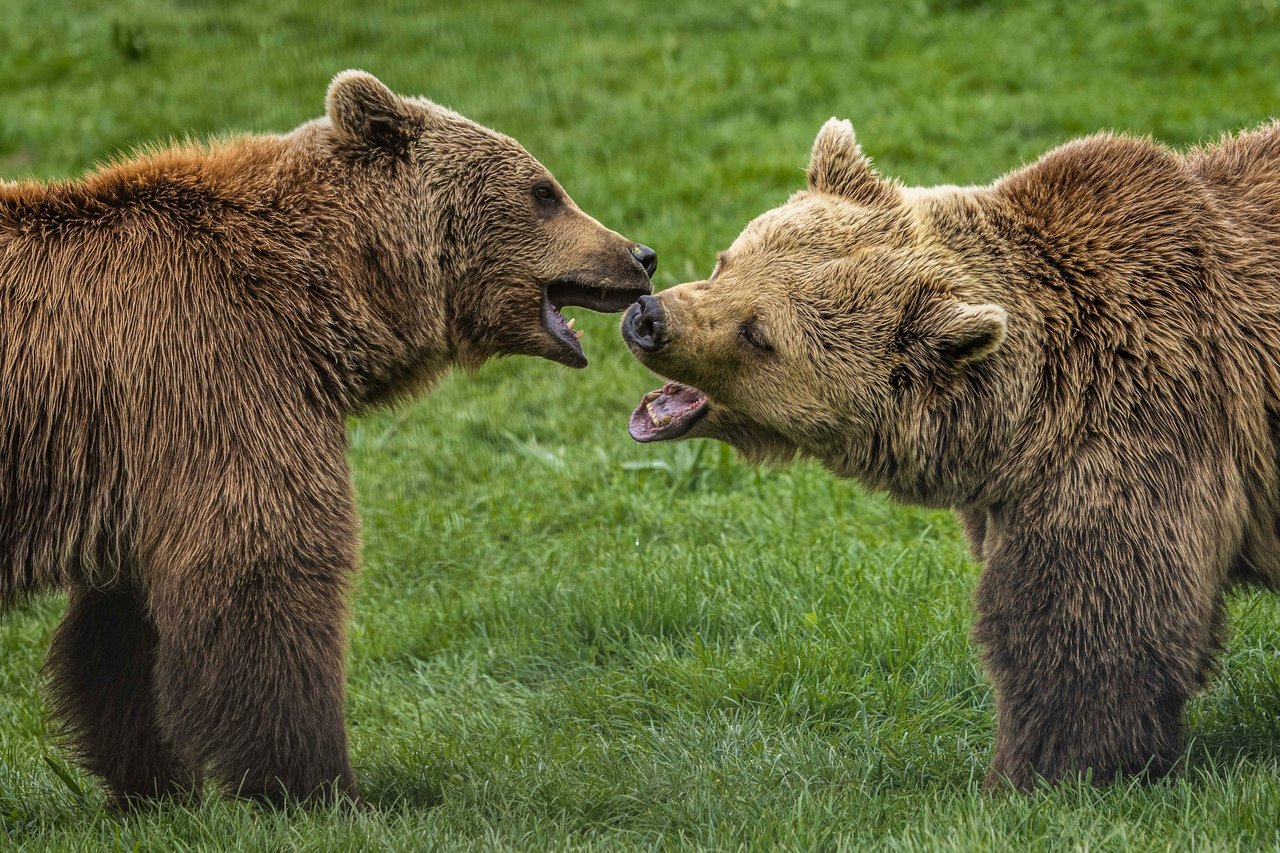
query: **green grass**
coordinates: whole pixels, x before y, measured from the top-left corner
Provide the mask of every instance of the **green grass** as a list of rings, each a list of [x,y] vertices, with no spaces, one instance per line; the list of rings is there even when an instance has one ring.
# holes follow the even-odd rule
[[[1220,678],[1190,709],[1189,774],[1159,787],[1067,788],[1023,798],[984,798],[977,789],[993,744],[993,700],[967,636],[977,571],[949,514],[895,506],[805,464],[782,471],[748,469],[714,443],[640,448],[625,436],[626,413],[653,381],[626,353],[611,318],[584,317],[591,368],[581,373],[522,358],[449,379],[431,398],[354,424],[352,453],[364,522],[364,560],[351,629],[349,727],[369,812],[270,812],[221,799],[122,819],[104,810],[101,790],[69,766],[52,739],[37,688],[39,665],[63,601],[37,601],[0,621],[0,842],[36,849],[261,849],[786,847],[820,849],[1252,849],[1280,847],[1280,599],[1250,592],[1232,598],[1233,636]],[[286,0],[274,3],[9,0],[0,27],[0,175],[64,176],[134,144],[192,133],[283,130],[319,113],[327,80],[342,67],[366,67],[400,91],[426,94],[523,140],[591,214],[660,250],[659,287],[702,274],[747,220],[799,187],[811,137],[830,114],[848,116],[882,169],[913,183],[985,181],[1075,134],[1110,126],[1188,144],[1267,119],[1280,103],[1280,1],[1258,0],[1185,8],[1177,2],[1033,3],[930,0],[852,8],[841,2],[706,0],[676,4],[452,2],[430,4]]]

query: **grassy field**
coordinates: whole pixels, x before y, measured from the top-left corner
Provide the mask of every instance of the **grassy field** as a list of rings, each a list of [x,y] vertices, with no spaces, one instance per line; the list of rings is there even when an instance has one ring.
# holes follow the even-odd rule
[[[67,764],[52,738],[38,690],[39,666],[63,600],[38,601],[0,621],[0,843],[36,849],[248,850],[446,848],[1159,849],[1280,847],[1280,598],[1245,592],[1232,598],[1233,635],[1220,678],[1190,709],[1189,773],[1159,787],[1068,788],[1023,798],[984,798],[977,789],[993,745],[993,700],[967,636],[977,569],[948,514],[897,506],[804,464],[784,471],[750,469],[710,442],[640,448],[625,435],[626,414],[653,382],[624,350],[613,318],[583,317],[591,369],[579,373],[523,358],[451,378],[429,399],[353,424],[353,456],[364,523],[364,562],[352,622],[348,714],[354,758],[371,809],[365,813],[270,812],[223,800],[122,818],[104,810],[101,790]],[[591,214],[660,251],[659,287],[703,275],[746,220],[798,188],[814,131],[831,114],[849,117],[882,169],[911,183],[984,182],[1076,133],[1118,127],[1186,145],[1280,113],[1280,1],[1198,4],[1133,0],[1104,4],[925,0],[856,9],[843,2],[707,0],[675,4],[460,2],[117,2],[9,0],[0,24],[0,177],[69,175],[133,144],[187,134],[283,130],[320,113],[327,80],[342,67],[366,67],[399,91],[425,94],[523,140]]]

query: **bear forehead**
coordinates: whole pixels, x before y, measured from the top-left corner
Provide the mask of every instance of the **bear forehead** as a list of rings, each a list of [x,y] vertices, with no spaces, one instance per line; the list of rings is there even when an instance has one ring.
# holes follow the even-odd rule
[[[788,255],[806,253],[825,256],[824,260],[833,255],[846,256],[877,246],[904,246],[902,223],[885,211],[845,201],[824,193],[803,192],[795,195],[787,203],[766,212],[750,222],[726,253],[726,261],[759,253]]]
[[[455,111],[422,97],[404,97],[399,99],[401,105],[413,118],[408,119],[415,128],[422,144],[432,151],[448,151],[456,155],[478,159],[499,159],[510,164],[536,160],[517,139],[474,121]]]
[[[936,264],[934,258],[914,247],[882,242],[875,239],[844,239],[840,233],[808,232],[795,239],[785,230],[766,233],[742,240],[721,255],[718,267],[721,278],[751,280],[758,285],[773,283],[794,294],[805,291],[833,292],[868,291],[883,289],[899,290],[918,280],[928,279]]]

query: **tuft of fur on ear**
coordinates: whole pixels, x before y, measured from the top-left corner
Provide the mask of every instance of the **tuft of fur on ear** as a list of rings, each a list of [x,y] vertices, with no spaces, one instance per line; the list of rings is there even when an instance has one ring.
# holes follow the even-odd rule
[[[358,70],[347,70],[338,74],[331,83],[326,98],[326,111],[335,129],[350,141],[371,147],[402,153],[413,130],[413,114],[406,106],[403,100],[372,75]]]
[[[978,362],[987,357],[1001,345],[1007,336],[1008,314],[1003,307],[990,303],[974,304],[959,302],[952,302],[945,306],[931,336],[940,354],[953,363],[965,364]]]
[[[839,195],[864,204],[871,205],[888,201],[892,196],[892,186],[879,176],[861,150],[850,122],[832,117],[824,124],[815,139],[807,172],[808,186],[812,190]]]

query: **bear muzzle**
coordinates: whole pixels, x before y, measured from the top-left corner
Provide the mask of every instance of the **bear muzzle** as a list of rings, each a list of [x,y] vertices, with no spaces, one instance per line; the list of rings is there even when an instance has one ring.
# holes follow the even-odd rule
[[[565,318],[560,311],[566,307],[580,307],[602,313],[614,313],[624,310],[638,299],[652,298],[650,277],[656,268],[656,252],[648,247],[637,244],[629,248],[631,268],[618,280],[606,275],[602,281],[598,271],[577,271],[561,275],[547,282],[543,288],[541,314],[544,328],[554,341],[554,349],[545,356],[571,367],[585,367],[587,363],[580,341],[583,332],[574,328],[574,321]]]

